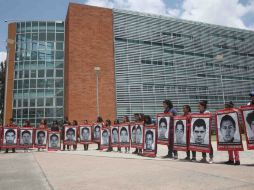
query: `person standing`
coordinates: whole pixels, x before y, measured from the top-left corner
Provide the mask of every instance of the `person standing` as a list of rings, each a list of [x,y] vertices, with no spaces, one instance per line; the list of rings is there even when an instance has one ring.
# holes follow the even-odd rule
[[[105,123],[105,128],[109,129],[110,131],[111,126],[111,122],[108,118]],[[109,133],[109,140],[108,138],[109,142],[109,146],[107,150],[107,152],[109,152],[113,151],[113,147],[112,149],[110,142],[110,137],[111,137]]]
[[[199,111],[200,114],[206,114],[211,112],[207,110],[207,106],[208,102],[205,100],[203,100],[199,102],[199,107],[198,105]],[[211,164],[212,162],[213,164],[213,149],[212,144],[211,144],[209,156],[209,161],[207,162]],[[206,154],[206,152],[202,152],[202,160],[201,158],[200,162],[205,163],[207,163]]]
[[[129,126],[130,121],[128,116],[124,116],[123,119],[123,124],[124,124],[128,125],[128,130],[130,126]],[[129,153],[130,151],[130,145],[129,147],[125,147],[125,153]]]
[[[31,124],[30,126],[30,121],[29,120],[25,120],[25,122],[23,126],[23,128],[32,128]],[[24,148],[24,152],[28,152],[28,148]]]
[[[187,125],[186,123],[187,134],[186,132],[188,141],[187,143],[187,147],[189,146],[190,130],[191,124],[191,120],[190,116],[191,112],[191,107],[188,105],[184,105],[183,108],[183,116],[187,117]],[[187,150],[186,153],[187,157],[186,155],[185,161],[186,160],[196,161],[196,151],[192,151],[192,159],[190,159],[190,150]]]
[[[168,153],[165,157],[164,155],[163,158],[173,158],[173,154],[174,155],[174,159],[178,159],[178,154],[176,150],[173,150],[174,136],[173,130],[174,131],[173,127],[174,129],[173,122],[174,124],[173,119],[172,120],[169,127],[169,138]],[[176,110],[173,106],[173,104],[169,99],[168,101],[167,99],[163,101],[164,112],[165,114],[169,114],[171,118],[172,118],[177,115],[177,111]]]
[[[77,129],[78,123],[77,120],[73,120],[72,125],[73,127],[77,127],[75,128]],[[77,148],[77,139],[75,140],[76,142],[76,144],[73,144],[73,150],[75,150],[76,152]],[[77,137],[77,134],[76,135],[75,133],[76,137]],[[77,131],[76,129],[76,134],[77,132]]]
[[[89,144],[84,144],[84,151],[87,151],[89,146]],[[88,124],[88,120],[84,120],[84,124],[87,125]]]
[[[103,120],[101,116],[98,116],[97,119],[96,123],[99,124],[101,124],[103,126],[104,125]],[[98,148],[95,150],[100,150],[100,142],[96,143],[98,144]],[[100,128],[100,130],[101,130],[101,129]]]
[[[240,162],[239,151],[235,150],[228,150],[228,153],[229,159],[226,163],[225,161],[225,164],[230,165],[240,165]],[[225,107],[226,109],[230,109],[234,108],[234,103],[231,101],[227,103],[226,102]]]

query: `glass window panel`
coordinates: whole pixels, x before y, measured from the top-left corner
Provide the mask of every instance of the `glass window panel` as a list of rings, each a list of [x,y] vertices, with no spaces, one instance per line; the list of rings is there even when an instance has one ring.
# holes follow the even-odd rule
[[[56,23],[56,32],[64,32],[64,22],[60,22],[62,23]]]
[[[24,69],[29,69],[30,63],[30,61],[25,61],[24,64]]]
[[[38,70],[38,77],[40,78],[44,78],[45,74],[44,75],[45,71],[43,70]]]
[[[45,83],[44,79],[37,79],[37,88],[44,88]]]
[[[46,82],[46,88],[54,88],[54,79],[47,79]]]
[[[63,50],[64,48],[64,43],[62,42],[56,42],[56,50]]]
[[[46,77],[54,77],[54,70],[53,69],[50,69],[46,70]]]
[[[63,108],[56,108],[56,117],[63,117]]]
[[[35,107],[35,99],[30,99],[30,107]]]
[[[18,89],[23,89],[23,80],[18,80]]]
[[[54,68],[54,62],[52,61],[48,61],[50,62],[46,62],[46,68]]]
[[[54,42],[46,42],[47,51],[48,50],[54,50]]]
[[[58,68],[63,68],[63,64],[64,65],[62,61],[56,61],[55,63],[55,67]]]
[[[18,81],[16,80],[14,80],[14,89],[17,89],[18,85]]]
[[[30,108],[29,111],[29,118],[34,118],[35,116],[35,108]],[[33,105],[33,107],[34,107],[34,106]]]
[[[32,51],[31,54],[31,60],[37,60],[37,51]]]
[[[45,111],[45,116],[48,117],[54,117],[55,113],[54,115],[54,108],[46,108]]]
[[[56,77],[63,77],[63,70],[56,70]]]
[[[45,68],[45,61],[38,61],[38,68],[43,69]]]
[[[31,32],[31,22],[26,22],[26,32]]]
[[[32,40],[34,41],[38,41],[38,33],[32,33]]]
[[[56,106],[63,106],[63,98],[56,98]]]
[[[38,124],[43,117],[44,119],[44,108],[37,108],[36,115],[38,116],[36,117],[41,119],[39,119],[38,118],[39,121],[38,120]]]
[[[61,89],[56,89],[56,96],[63,96],[63,90]]]
[[[46,98],[46,106],[50,106],[53,107],[54,106],[53,103],[53,98]]]
[[[37,101],[37,106],[40,107],[44,106],[44,98],[38,98]]]
[[[47,31],[50,32],[55,32],[55,22],[47,22]]]
[[[36,79],[30,79],[30,88],[36,88]]]
[[[18,99],[18,107],[22,107],[22,100],[20,99]]]
[[[24,81],[24,85],[23,88],[29,88],[29,79],[25,79]]]
[[[50,96],[54,96],[54,89],[45,89],[45,96],[50,97]],[[50,79],[48,80],[52,80],[54,79]]]
[[[24,78],[29,78],[29,70],[25,70],[24,73]]]
[[[55,59],[59,59],[57,60],[61,59],[60,60],[64,59],[64,52],[62,51],[56,51]]]
[[[30,73],[30,78],[36,78],[36,70],[31,70]]]
[[[39,41],[46,41],[46,33],[39,33]]]
[[[44,88],[42,89],[37,89],[37,97],[44,97]],[[38,81],[37,84],[38,86]]]
[[[23,118],[28,118],[28,109],[26,108],[24,109],[23,110]]]
[[[22,79],[23,77],[23,70],[19,71],[19,78]]]
[[[21,31],[22,33],[25,32],[25,22],[21,22]]]
[[[32,21],[32,32],[38,32],[38,22],[34,21],[33,23]]]
[[[55,33],[47,33],[47,41],[55,41]]]
[[[46,51],[46,61],[53,61],[54,59],[54,51]]]
[[[38,51],[38,60],[44,60],[45,62],[45,53],[42,49],[42,51]]]
[[[28,99],[23,99],[23,107],[28,107]]]
[[[63,79],[56,79],[55,82],[55,87],[58,88],[62,88],[63,86]]]
[[[39,32],[41,32],[46,31],[46,22],[39,22]]]
[[[45,42],[39,42],[39,44],[38,49],[41,50],[45,50],[46,48]]]
[[[17,33],[20,33],[21,31],[21,25],[18,21],[17,26]]]
[[[64,33],[56,33],[56,41],[64,41]]]

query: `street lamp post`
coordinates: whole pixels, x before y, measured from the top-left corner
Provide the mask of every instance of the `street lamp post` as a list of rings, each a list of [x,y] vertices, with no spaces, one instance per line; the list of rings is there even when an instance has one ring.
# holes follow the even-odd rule
[[[224,87],[222,73],[222,65],[224,58],[223,54],[218,55],[216,56],[216,60],[219,61],[220,65],[220,80],[222,88],[222,93],[224,106],[225,104],[225,100]]]
[[[97,113],[97,117],[100,116],[99,105],[99,81],[100,67],[94,67],[94,68],[96,75],[96,103]]]

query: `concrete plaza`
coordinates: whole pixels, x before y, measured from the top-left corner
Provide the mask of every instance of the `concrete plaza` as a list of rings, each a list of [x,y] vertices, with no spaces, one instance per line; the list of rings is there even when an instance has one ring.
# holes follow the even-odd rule
[[[154,189],[202,189],[223,190],[246,189],[254,190],[254,151],[245,151],[240,153],[241,166],[226,165],[222,163],[228,159],[227,152],[218,152],[214,142],[214,164],[205,164],[197,162],[188,162],[183,160],[186,155],[184,152],[179,152],[179,160],[162,159],[161,156],[165,155],[167,151],[166,146],[159,145],[158,150],[158,154],[156,158],[148,158],[135,155],[128,153],[120,153],[115,151],[111,152],[98,151],[96,145],[90,145],[88,151],[83,151],[82,145],[79,145],[77,151],[68,151],[48,152],[46,151],[38,152],[34,149],[25,154],[23,150],[17,150],[17,153],[11,153],[7,154],[0,152],[0,189],[7,190],[35,190],[54,189],[58,190],[73,189],[77,190],[82,189]],[[201,157],[201,153],[197,153],[198,161]]]

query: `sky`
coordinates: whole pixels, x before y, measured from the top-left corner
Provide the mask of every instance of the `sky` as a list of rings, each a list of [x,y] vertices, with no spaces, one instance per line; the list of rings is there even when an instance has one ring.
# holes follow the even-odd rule
[[[143,12],[189,20],[202,22],[250,30],[254,31],[254,0],[0,0],[0,62],[6,58],[6,43],[8,27],[8,22],[22,21],[41,20],[65,20],[66,15],[69,2],[85,4],[103,7],[112,8]],[[5,19],[9,21],[5,22]]]

